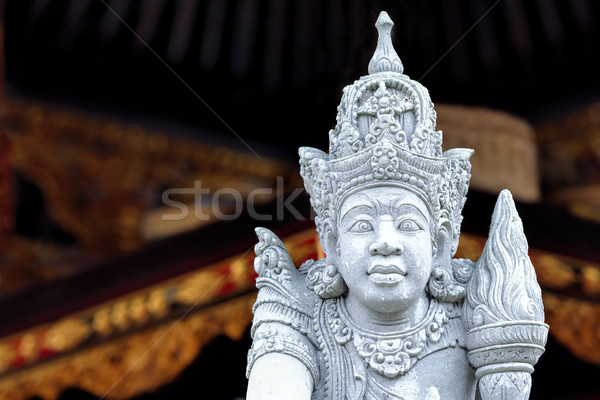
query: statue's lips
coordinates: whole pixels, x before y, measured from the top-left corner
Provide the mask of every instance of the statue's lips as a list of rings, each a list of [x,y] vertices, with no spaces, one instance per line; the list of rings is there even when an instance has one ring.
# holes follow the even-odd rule
[[[388,265],[376,264],[371,266],[366,270],[370,280],[377,284],[386,285],[394,285],[401,281],[407,273],[406,269],[400,266],[396,265]]]

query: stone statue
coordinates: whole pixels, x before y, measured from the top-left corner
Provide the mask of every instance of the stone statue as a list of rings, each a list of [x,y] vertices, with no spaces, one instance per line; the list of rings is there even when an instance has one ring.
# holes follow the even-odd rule
[[[527,243],[509,191],[501,192],[492,219],[490,236],[480,260],[453,259],[458,243],[463,209],[470,178],[470,149],[453,149],[442,153],[442,132],[435,130],[436,115],[426,88],[403,74],[403,66],[392,45],[390,34],[393,23],[383,11],[376,24],[380,36],[375,53],[369,64],[369,74],[345,88],[338,111],[336,128],[330,131],[329,154],[307,146],[299,150],[302,176],[316,214],[315,222],[326,258],[294,266],[282,242],[268,229],[256,228],[260,242],[255,247],[258,295],[252,328],[253,344],[248,356],[248,399],[391,399],[420,400],[495,399],[516,400],[529,398],[533,366],[544,351],[547,335],[540,290],[528,253]]]

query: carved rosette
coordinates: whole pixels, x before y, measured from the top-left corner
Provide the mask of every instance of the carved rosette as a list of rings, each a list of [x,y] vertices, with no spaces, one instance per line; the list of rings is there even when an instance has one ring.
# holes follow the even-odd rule
[[[373,152],[373,157],[371,160],[371,165],[375,179],[393,179],[397,174],[399,162],[395,149],[388,142],[384,142],[376,147]]]
[[[463,312],[464,323],[467,328],[467,344],[469,360],[476,370],[482,400],[516,400],[529,398],[533,368],[544,351],[549,327],[543,322],[544,315],[540,289],[536,278],[535,271],[528,256],[528,248],[521,221],[515,208],[510,192],[506,190],[500,194],[492,219],[489,239],[477,264],[472,278],[468,284]]]

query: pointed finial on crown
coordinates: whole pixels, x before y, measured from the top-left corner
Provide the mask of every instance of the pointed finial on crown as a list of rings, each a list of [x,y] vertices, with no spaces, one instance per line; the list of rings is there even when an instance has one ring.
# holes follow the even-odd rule
[[[387,12],[382,11],[379,16],[375,25],[378,31],[378,41],[376,49],[372,58],[369,63],[368,68],[369,75],[380,72],[394,72],[402,74],[403,72],[403,65],[393,46],[391,39],[391,30],[394,24]]]

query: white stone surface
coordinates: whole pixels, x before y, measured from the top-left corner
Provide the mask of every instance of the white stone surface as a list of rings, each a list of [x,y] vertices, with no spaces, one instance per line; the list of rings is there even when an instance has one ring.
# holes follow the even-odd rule
[[[281,353],[274,352],[266,355],[257,360],[250,374],[246,400],[253,400],[272,399],[291,400],[307,400],[311,399],[314,384],[311,375],[305,366],[300,362],[294,358]]]
[[[249,399],[383,399],[416,400],[499,399],[528,399],[532,368],[544,349],[548,328],[543,322],[541,294],[527,251],[527,243],[509,191],[501,193],[493,218],[489,241],[479,262],[454,258],[470,176],[470,149],[453,149],[442,153],[442,132],[435,130],[435,112],[426,88],[404,75],[402,65],[390,42],[391,19],[383,12],[377,22],[379,43],[369,66],[369,74],[345,89],[338,112],[336,128],[330,131],[329,155],[314,148],[300,148],[301,173],[316,214],[315,223],[327,258],[308,262],[296,269],[280,239],[267,229],[256,228],[259,241],[255,248],[258,295],[252,329],[253,345],[248,355]]]

